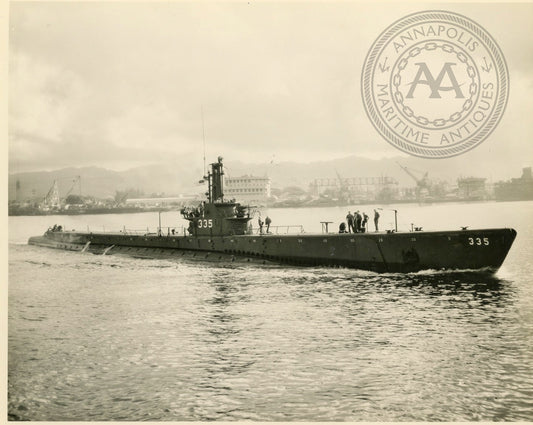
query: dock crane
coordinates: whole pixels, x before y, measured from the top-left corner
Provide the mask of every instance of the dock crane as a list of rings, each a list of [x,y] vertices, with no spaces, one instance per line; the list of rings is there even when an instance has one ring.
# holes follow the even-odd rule
[[[52,185],[47,194],[44,198],[41,204],[44,209],[60,208],[60,202],[58,185],[57,180],[54,180]]]
[[[339,183],[339,189],[338,198],[343,201],[350,202],[351,202],[351,199],[349,189],[345,181],[341,176],[337,170],[335,170]]]
[[[53,183],[47,194],[41,202],[41,207],[45,209],[45,210],[61,208],[61,199],[59,191],[59,187],[58,182],[64,180],[72,180],[72,185],[64,197],[65,200],[74,189],[77,183],[79,187],[80,197],[81,195],[81,176],[78,175],[73,179],[69,177],[54,179]]]
[[[397,163],[410,177],[414,179],[417,185],[416,188],[416,195],[418,199],[421,196],[427,196],[429,193],[431,187],[431,183],[428,177],[428,172],[423,173],[423,177],[418,177],[412,172],[417,170],[411,170],[397,162]],[[418,172],[421,173],[423,172]]]
[[[71,193],[76,185],[77,182],[79,186],[79,194],[81,197],[81,176],[79,175],[72,180],[73,183],[71,187],[67,192],[65,195],[65,199]]]

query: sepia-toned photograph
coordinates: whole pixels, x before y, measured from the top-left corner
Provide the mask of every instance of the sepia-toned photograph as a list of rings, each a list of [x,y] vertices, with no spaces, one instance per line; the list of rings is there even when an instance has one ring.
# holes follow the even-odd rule
[[[7,8],[7,255],[6,314],[7,393],[5,421],[54,421],[453,422],[533,422],[533,201],[533,2],[506,2],[236,1],[45,1],[10,1]]]

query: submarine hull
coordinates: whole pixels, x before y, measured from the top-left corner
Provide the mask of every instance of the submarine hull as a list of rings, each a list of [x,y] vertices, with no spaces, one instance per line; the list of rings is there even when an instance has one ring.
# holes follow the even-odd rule
[[[207,236],[186,236],[130,235],[122,233],[84,233],[72,231],[53,232],[49,231],[42,236],[30,237],[28,244],[68,250],[110,254],[119,253],[134,256],[172,256],[190,252],[207,257],[216,254],[302,266],[336,266],[381,272],[405,273],[426,270],[483,270],[494,273],[501,266],[516,236],[515,229],[503,228],[499,229],[423,232],[333,234],[263,235]]]

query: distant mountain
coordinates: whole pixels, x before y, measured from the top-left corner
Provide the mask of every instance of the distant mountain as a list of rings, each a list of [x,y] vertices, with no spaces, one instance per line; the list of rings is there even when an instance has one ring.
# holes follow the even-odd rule
[[[488,181],[508,178],[521,173],[518,165],[515,169],[502,167],[507,174],[494,175],[494,170],[487,164],[477,164],[473,173],[472,165],[466,156],[444,160],[428,160],[412,157],[399,157],[374,160],[353,155],[332,160],[307,163],[285,162],[262,162],[249,164],[225,158],[226,175],[235,177],[246,174],[259,176],[268,175],[272,180],[272,187],[281,188],[289,186],[298,186],[308,190],[310,182],[317,178],[337,178],[337,173],[342,177],[369,177],[388,176],[396,178],[402,186],[414,186],[416,181],[399,167],[398,162],[412,170],[415,175],[422,177],[426,171],[431,180],[444,180],[454,183],[461,176],[486,177]],[[16,198],[16,182],[19,181],[19,199],[38,198],[44,197],[51,187],[57,179],[61,198],[69,193],[79,194],[80,189],[79,184],[75,182],[76,176],[81,176],[81,194],[100,198],[113,197],[116,190],[137,189],[142,191],[148,196],[154,193],[169,195],[202,193],[206,187],[197,183],[204,172],[199,168],[192,167],[186,162],[180,163],[163,163],[133,168],[125,171],[114,171],[98,167],[66,168],[60,170],[9,174],[9,200]]]
[[[9,200],[16,199],[17,180],[19,184],[19,199],[35,199],[44,197],[53,185],[55,179],[58,184],[59,192],[61,197],[66,197],[68,193],[80,194],[80,185],[76,177],[81,176],[81,195],[86,196],[94,196],[98,198],[114,197],[116,190],[137,189],[143,191],[148,197],[152,194],[164,194],[169,195],[194,191],[195,187],[194,182],[198,182],[198,177],[202,175],[202,170],[191,170],[183,165],[179,166],[166,164],[158,164],[141,167],[119,172],[97,167],[68,168],[52,171],[17,173],[9,175]]]
[[[119,172],[97,167],[90,167],[76,168],[71,167],[53,171],[44,171],[10,174],[8,184],[9,200],[16,199],[16,193],[17,181],[19,188],[19,199],[25,199],[42,198],[47,194],[55,180],[57,181],[61,197],[66,197],[68,193],[79,194],[81,185],[81,193],[84,195],[90,195],[102,197],[111,196],[114,194],[114,187],[121,187],[124,183],[123,178]],[[77,176],[82,178],[78,181]]]
[[[333,160],[304,163],[289,162],[245,164],[240,162],[228,162],[227,169],[228,174],[237,176],[243,174],[266,175],[271,176],[273,187],[282,187],[291,185],[300,186],[307,189],[310,182],[317,178],[326,178],[335,179],[338,175],[344,178],[353,177],[371,177],[388,176],[397,179],[400,186],[412,186],[416,185],[414,178],[409,176],[398,164],[410,169],[415,176],[421,178],[427,171],[429,179],[437,181],[447,181],[453,184],[462,176],[486,177],[488,182],[506,178],[521,172],[518,164],[514,169],[503,167],[495,171],[490,164],[481,163],[473,167],[471,161],[465,157],[451,158],[444,160],[431,160],[413,157],[397,157],[374,160],[353,155]]]

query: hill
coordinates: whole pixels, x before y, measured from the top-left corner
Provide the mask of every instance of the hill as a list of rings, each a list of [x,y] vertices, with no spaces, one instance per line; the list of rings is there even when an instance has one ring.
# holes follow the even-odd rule
[[[466,156],[445,160],[428,160],[411,157],[399,157],[374,160],[353,155],[333,160],[306,163],[288,162],[260,162],[252,164],[225,158],[226,176],[238,176],[246,174],[259,176],[268,175],[272,180],[272,187],[282,188],[289,186],[297,186],[307,189],[310,182],[317,178],[337,178],[337,174],[343,177],[364,177],[387,176],[396,178],[402,186],[415,186],[414,179],[408,176],[399,166],[397,162],[415,171],[420,177],[426,171],[432,180],[444,180],[454,183],[460,176],[468,176],[505,179],[520,173],[520,169],[505,169],[509,175],[494,175],[494,170],[488,165],[478,164],[474,172],[468,170],[472,168]],[[16,182],[19,181],[19,199],[40,198],[44,197],[52,185],[54,180],[57,180],[61,197],[65,197],[68,192],[79,194],[80,186],[75,180],[77,175],[81,177],[81,194],[100,198],[113,197],[116,190],[137,189],[149,196],[153,194],[176,195],[181,193],[188,194],[204,192],[204,188],[196,182],[202,177],[202,169],[183,163],[162,163],[133,168],[125,171],[114,171],[98,167],[66,168],[54,171],[45,171],[9,174],[9,200],[16,199]]]

